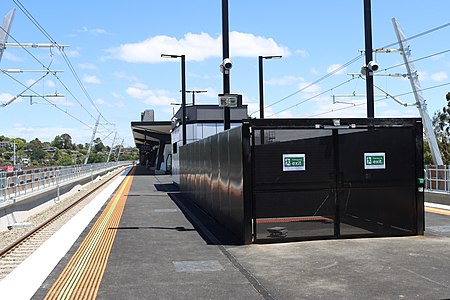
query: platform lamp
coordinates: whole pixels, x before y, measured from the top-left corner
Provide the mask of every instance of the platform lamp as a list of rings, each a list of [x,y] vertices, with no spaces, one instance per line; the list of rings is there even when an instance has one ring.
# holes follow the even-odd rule
[[[196,105],[195,104],[195,94],[204,93],[208,92],[205,90],[187,90],[184,92],[188,93],[192,93],[192,106]]]
[[[279,59],[283,57],[279,55],[275,56],[260,56],[258,57],[259,69],[259,94],[260,102],[259,100],[260,108],[260,119],[264,119],[264,101],[263,74],[263,60],[266,59]],[[262,129],[261,132],[261,144],[264,144],[264,133]]]
[[[186,143],[186,85],[185,64],[185,55],[160,54],[162,58],[181,58],[181,83],[182,103],[181,102],[182,109],[182,144],[185,145]]]

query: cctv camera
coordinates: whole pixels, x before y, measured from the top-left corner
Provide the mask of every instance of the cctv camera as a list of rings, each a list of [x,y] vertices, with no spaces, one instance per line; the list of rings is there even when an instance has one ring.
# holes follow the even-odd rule
[[[367,64],[367,68],[371,71],[375,72],[379,69],[379,65],[374,61],[371,61]]]
[[[232,63],[231,59],[227,58],[226,57],[223,61],[222,66],[223,64],[223,66],[226,70],[230,70],[232,67]]]

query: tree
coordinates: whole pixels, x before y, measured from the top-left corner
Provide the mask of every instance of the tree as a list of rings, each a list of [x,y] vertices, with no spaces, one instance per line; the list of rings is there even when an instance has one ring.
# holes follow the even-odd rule
[[[63,140],[63,148],[66,149],[72,148],[72,139],[70,135],[66,133],[65,133],[61,135],[61,137]]]
[[[51,146],[56,148],[61,149],[63,146],[63,138],[59,135],[57,135],[51,143]]]
[[[62,155],[58,161],[56,162],[58,166],[64,166],[73,165],[73,159],[71,155]]]
[[[433,121],[434,129],[439,148],[444,162],[444,164],[450,164],[450,91],[446,95],[447,105],[440,111],[436,112],[433,117]]]

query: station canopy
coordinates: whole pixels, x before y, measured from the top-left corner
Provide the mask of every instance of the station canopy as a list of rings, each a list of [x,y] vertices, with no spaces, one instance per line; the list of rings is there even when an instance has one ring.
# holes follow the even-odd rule
[[[144,145],[148,145],[150,147],[162,144],[166,144],[170,143],[171,138],[170,134],[171,126],[171,121],[136,121],[131,123],[131,127],[136,147],[139,149],[144,150]]]

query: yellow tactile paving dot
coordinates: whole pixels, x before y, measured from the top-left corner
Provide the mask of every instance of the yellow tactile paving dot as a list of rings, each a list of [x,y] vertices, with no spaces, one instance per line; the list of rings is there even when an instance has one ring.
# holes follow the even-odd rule
[[[87,235],[51,288],[44,299],[95,299],[101,282],[109,255],[123,211],[131,185],[134,172],[134,168],[128,177],[125,179]]]

